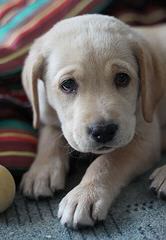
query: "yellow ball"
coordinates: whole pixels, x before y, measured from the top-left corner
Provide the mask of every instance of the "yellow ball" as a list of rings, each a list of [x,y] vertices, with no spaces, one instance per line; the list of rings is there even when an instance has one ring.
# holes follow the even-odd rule
[[[1,165],[0,166],[0,213],[1,213],[7,209],[10,206],[14,199],[15,195],[16,188],[14,179],[10,172],[6,168]]]

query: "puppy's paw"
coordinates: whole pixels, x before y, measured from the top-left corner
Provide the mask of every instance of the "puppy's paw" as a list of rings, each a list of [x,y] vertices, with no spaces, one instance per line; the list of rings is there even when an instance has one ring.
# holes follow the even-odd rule
[[[163,166],[155,170],[150,177],[150,179],[152,182],[150,188],[153,192],[157,194],[158,197],[164,200],[166,200],[166,165]]]
[[[51,162],[44,164],[34,164],[27,173],[24,174],[20,185],[20,189],[22,192],[26,197],[38,199],[40,197],[52,197],[55,191],[63,189],[65,184],[65,178],[66,172],[64,168],[61,164],[55,164],[58,162],[54,161],[56,162]]]
[[[103,187],[91,185],[82,185],[80,184],[67,194],[62,200],[59,206],[58,214],[58,218],[62,219],[61,220],[61,224],[65,225],[65,226],[73,228],[77,228],[85,226],[92,226],[94,225],[96,221],[100,221],[105,219],[109,209],[110,205],[110,192],[106,189]]]

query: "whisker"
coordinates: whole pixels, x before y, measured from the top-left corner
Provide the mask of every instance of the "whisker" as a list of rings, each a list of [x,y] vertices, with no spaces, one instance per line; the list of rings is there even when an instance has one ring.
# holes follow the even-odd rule
[[[60,135],[56,135],[56,139],[58,139],[64,136],[63,133],[58,134]]]

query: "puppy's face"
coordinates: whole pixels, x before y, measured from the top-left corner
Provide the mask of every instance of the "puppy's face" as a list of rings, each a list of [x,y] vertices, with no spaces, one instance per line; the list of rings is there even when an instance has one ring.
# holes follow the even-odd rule
[[[90,152],[100,154],[112,151],[129,143],[135,134],[137,101],[139,85],[138,76],[138,68],[137,63],[127,39],[123,34],[118,31],[111,30],[106,23],[102,25],[100,20],[99,23],[91,21],[83,23],[79,25],[71,20],[69,23],[62,22],[57,27],[55,40],[53,36],[48,38],[44,43],[49,45],[50,50],[47,53],[47,65],[45,77],[47,95],[49,103],[56,111],[58,115],[63,133],[69,144],[75,149],[81,152]]]

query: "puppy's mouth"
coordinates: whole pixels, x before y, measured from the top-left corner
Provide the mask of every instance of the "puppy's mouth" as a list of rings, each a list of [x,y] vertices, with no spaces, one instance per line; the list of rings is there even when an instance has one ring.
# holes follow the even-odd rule
[[[105,146],[101,146],[103,147],[100,147],[96,150],[100,151],[103,151],[111,149],[111,147]]]
[[[103,154],[111,152],[115,149],[109,146],[103,146],[101,147],[100,147],[96,149],[95,148],[95,152],[94,150],[93,153],[98,154]]]

